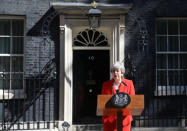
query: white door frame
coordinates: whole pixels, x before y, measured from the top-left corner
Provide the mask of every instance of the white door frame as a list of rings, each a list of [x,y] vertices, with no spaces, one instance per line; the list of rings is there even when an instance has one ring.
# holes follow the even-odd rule
[[[59,122],[58,126],[61,131],[62,127],[62,123],[65,121],[72,125],[73,103],[73,75],[72,71],[73,65],[73,53],[72,42],[73,30],[71,30],[75,27],[79,27],[81,26],[88,27],[88,21],[86,15],[86,14],[91,7],[91,5],[80,3],[69,3],[55,2],[51,4],[60,14],[60,59],[60,63],[59,86]],[[101,4],[101,3],[97,6],[102,12],[101,24],[101,28],[104,27],[108,27],[112,29],[112,41],[110,44],[110,66],[116,61],[123,61],[125,56],[124,57],[125,49],[125,12],[126,12],[130,9],[132,5],[122,4]],[[71,131],[73,126],[69,126]],[[98,46],[97,49],[99,49]]]
[[[72,56],[73,52],[72,43],[73,43],[72,38],[72,28],[78,26],[88,26],[88,24],[87,20],[83,19],[65,19],[65,15],[60,15],[60,66],[60,99],[59,112],[60,120],[65,121],[67,121],[71,126],[72,124],[72,118],[73,110],[72,106],[73,102],[73,98],[72,94],[73,90],[73,76],[72,72],[73,64],[73,60]],[[113,19],[102,19],[101,29],[103,27],[107,27],[112,28],[112,42],[109,48],[110,50],[110,66],[111,66],[113,62],[117,61],[117,60],[122,62],[124,59],[124,43],[125,39],[124,35],[124,16],[120,15],[118,20],[117,18]]]

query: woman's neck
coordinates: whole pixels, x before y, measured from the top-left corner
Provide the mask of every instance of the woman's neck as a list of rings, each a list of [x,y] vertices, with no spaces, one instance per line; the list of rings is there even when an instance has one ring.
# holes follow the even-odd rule
[[[120,79],[117,79],[114,81],[114,85],[117,86],[121,83],[121,77]]]

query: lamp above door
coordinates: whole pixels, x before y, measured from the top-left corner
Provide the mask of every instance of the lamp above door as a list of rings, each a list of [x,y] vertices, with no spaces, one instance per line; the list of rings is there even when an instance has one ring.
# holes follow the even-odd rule
[[[101,18],[101,14],[102,14],[101,10],[97,9],[96,7],[96,3],[97,2],[93,1],[92,6],[91,10],[90,8],[87,15],[88,17],[89,25],[91,29],[94,28],[98,28],[100,26]]]

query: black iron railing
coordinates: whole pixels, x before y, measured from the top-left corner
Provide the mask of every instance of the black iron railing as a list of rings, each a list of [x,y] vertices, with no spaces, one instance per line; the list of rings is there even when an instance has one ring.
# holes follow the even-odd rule
[[[137,69],[136,76],[134,79],[135,86],[136,90],[136,94],[143,94],[145,98],[145,107],[143,112],[141,116],[135,117],[134,116],[133,126],[138,127],[186,127],[187,125],[187,89],[186,82],[183,77],[182,79],[179,73],[174,74],[172,74],[177,76],[168,76],[170,77],[174,77],[178,79],[171,79],[173,80],[169,83],[161,85],[156,84],[156,82],[154,72],[149,71],[147,66],[143,67],[148,70],[144,72],[140,72],[140,69]],[[187,74],[187,72],[183,70],[183,74]]]
[[[1,89],[1,94],[2,98],[0,100],[0,106],[1,110],[0,115],[1,113],[0,123],[1,121],[0,129],[3,130],[10,130],[38,129],[45,129],[54,128],[55,126],[55,113],[57,113],[57,111],[55,111],[55,106],[56,78],[56,68],[55,59],[51,59],[45,66],[39,74],[37,75],[24,74],[24,79],[20,78],[14,78],[14,80],[19,81],[23,81],[24,84],[23,89]],[[3,84],[7,82],[3,82],[9,79],[10,81],[13,79],[2,77],[0,78]]]

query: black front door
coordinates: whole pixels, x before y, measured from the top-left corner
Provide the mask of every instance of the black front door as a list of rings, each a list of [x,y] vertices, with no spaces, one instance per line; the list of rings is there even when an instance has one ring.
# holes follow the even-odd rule
[[[110,63],[109,50],[74,50],[73,53],[73,124],[96,124],[101,123],[101,117],[97,117],[96,115],[97,95],[101,93],[102,83],[107,80],[109,79],[109,71],[110,71],[109,67]]]

